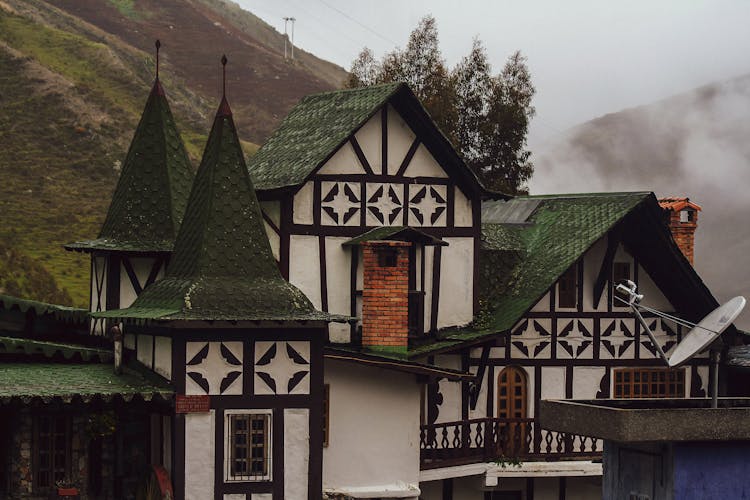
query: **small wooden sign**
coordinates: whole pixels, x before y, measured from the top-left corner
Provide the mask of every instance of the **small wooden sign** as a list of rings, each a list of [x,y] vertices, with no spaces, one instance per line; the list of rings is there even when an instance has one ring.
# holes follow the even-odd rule
[[[210,396],[206,395],[176,395],[175,413],[204,413],[210,411]]]

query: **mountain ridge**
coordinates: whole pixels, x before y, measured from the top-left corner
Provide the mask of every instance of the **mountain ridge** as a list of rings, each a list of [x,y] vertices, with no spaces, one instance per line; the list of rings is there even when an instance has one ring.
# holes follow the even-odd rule
[[[283,60],[283,36],[250,13],[225,0],[0,0],[0,139],[5,151],[0,160],[0,239],[6,247],[5,254],[47,270],[52,284],[21,288],[28,298],[43,300],[48,290],[60,290],[54,297],[71,297],[68,305],[88,306],[88,264],[86,256],[61,250],[62,243],[97,237],[122,163],[154,78],[154,41],[161,38],[160,75],[179,130],[195,168],[202,152],[219,95],[219,59],[225,51],[229,58],[227,88],[246,154],[252,154],[288,111],[304,94],[335,89],[345,80],[345,70],[296,48],[294,62]],[[8,273],[0,273],[0,292],[19,289],[18,280]]]
[[[750,226],[746,221],[750,208],[750,198],[745,194],[750,181],[750,74],[744,74],[646,104],[607,114],[571,128],[565,134],[536,152],[536,171],[531,187],[534,192],[606,190],[652,190],[659,196],[688,196],[703,208],[699,215],[696,236],[695,264],[698,271],[720,302],[737,295],[747,295],[750,288]],[[738,321],[741,328],[750,329],[750,313],[745,312]]]

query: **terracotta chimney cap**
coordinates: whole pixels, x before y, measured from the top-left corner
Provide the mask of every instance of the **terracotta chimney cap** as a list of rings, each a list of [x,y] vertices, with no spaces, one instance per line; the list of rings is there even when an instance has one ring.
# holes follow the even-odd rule
[[[665,197],[658,200],[659,204],[662,209],[674,211],[676,212],[688,208],[698,211],[703,210],[700,206],[690,201],[689,197]]]

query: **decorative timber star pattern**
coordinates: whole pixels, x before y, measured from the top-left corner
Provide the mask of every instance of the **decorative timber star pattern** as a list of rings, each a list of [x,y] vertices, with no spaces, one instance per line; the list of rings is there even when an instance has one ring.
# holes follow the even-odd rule
[[[309,364],[310,350],[310,342],[300,341],[258,341],[255,346],[255,375],[254,382],[256,395],[269,394],[309,394],[310,390]]]
[[[186,342],[186,394],[233,395],[242,395],[242,377],[243,369],[242,365],[243,351],[242,342]]]

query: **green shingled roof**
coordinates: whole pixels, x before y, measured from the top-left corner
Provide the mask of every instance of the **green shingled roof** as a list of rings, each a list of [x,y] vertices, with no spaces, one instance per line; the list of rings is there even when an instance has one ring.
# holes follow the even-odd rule
[[[67,244],[65,249],[82,251],[105,250],[138,252],[171,251],[182,219],[194,174],[161,85],[157,79],[152,89],[123,165],[119,180],[98,239]]]
[[[6,354],[40,355],[48,358],[52,358],[58,356],[67,360],[73,359],[82,361],[107,362],[113,360],[113,352],[109,350],[89,347],[73,344],[53,342],[12,337],[0,336],[0,353]]]
[[[146,288],[130,308],[93,314],[93,316],[140,320],[170,319],[207,320],[331,320],[330,315],[316,310],[302,292],[282,278],[265,232],[259,205],[244,159],[228,103],[223,99],[214,121],[204,154],[188,202],[183,222],[175,244],[173,256],[164,279]]]
[[[23,313],[31,310],[38,316],[47,315],[51,315],[57,320],[67,323],[81,324],[88,321],[88,310],[25,299],[0,294],[0,309],[4,309],[9,310],[16,309]]]
[[[409,350],[409,357],[421,357],[435,351],[457,346],[461,343],[508,330],[530,309],[571,265],[630,212],[650,198],[656,203],[654,195],[648,192],[534,196],[519,197],[509,201],[492,201],[483,203],[483,222],[487,219],[504,221],[483,223],[480,268],[481,312],[474,324],[464,328],[450,329],[440,332],[438,341]]]
[[[7,402],[14,398],[19,398],[25,402],[35,398],[49,399],[60,398],[66,403],[79,398],[85,402],[97,397],[109,401],[115,396],[119,396],[128,401],[136,396],[148,401],[155,397],[170,398],[174,392],[170,386],[156,377],[146,378],[134,372],[125,372],[119,376],[114,374],[113,366],[109,364],[73,364],[29,363],[9,363],[0,365],[0,401]]]
[[[398,83],[391,83],[382,85],[324,93],[306,96],[296,105],[269,139],[250,160],[248,164],[256,189],[265,190],[300,185],[314,171],[354,132],[370,118],[404,84]]]
[[[415,241],[427,245],[447,246],[449,244],[440,238],[429,235],[423,232],[408,226],[382,226],[370,230],[362,234],[343,243],[342,246],[350,246],[359,245],[365,242],[372,241],[392,240],[405,241]]]

